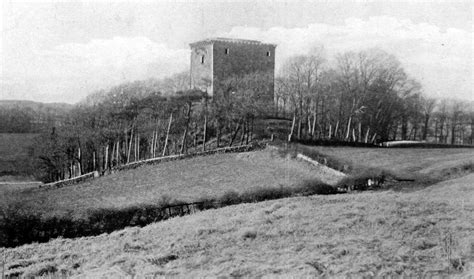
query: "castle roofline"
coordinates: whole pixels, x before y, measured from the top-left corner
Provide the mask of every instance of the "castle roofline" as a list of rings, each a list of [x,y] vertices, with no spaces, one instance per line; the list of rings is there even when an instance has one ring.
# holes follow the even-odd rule
[[[232,38],[227,38],[218,37],[214,38],[209,38],[199,41],[190,44],[191,47],[198,45],[208,44],[212,44],[216,42],[222,42],[240,44],[248,44],[265,46],[269,46],[276,47],[276,44],[262,43],[261,41],[253,40],[240,39]]]

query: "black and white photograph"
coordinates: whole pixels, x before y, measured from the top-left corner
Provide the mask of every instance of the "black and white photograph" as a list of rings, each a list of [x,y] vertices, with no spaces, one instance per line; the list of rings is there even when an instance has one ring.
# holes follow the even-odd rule
[[[121,1],[63,0],[3,0],[0,9],[0,279],[37,278],[474,278],[474,122],[473,1],[465,0],[390,1],[374,0],[237,1],[229,0]]]

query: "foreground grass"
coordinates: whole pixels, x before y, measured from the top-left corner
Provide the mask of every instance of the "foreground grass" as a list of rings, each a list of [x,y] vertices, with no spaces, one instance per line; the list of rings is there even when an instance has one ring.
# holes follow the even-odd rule
[[[35,242],[46,242],[52,239],[60,237],[72,238],[77,237],[99,235],[103,233],[110,233],[131,226],[137,226],[142,227],[151,223],[165,220],[177,216],[182,216],[208,209],[214,209],[237,204],[258,202],[286,198],[296,196],[325,195],[336,194],[338,189],[317,180],[305,180],[297,186],[287,187],[256,188],[240,193],[232,191],[227,192],[221,196],[212,198],[202,198],[191,204],[183,204],[183,202],[163,199],[157,204],[145,204],[123,208],[101,208],[87,211],[87,215],[77,218],[70,214],[59,216],[45,217],[20,204],[16,204],[0,211],[0,247],[14,247]]]
[[[136,275],[151,276],[184,276],[189,277],[212,276],[241,276],[248,277],[271,276],[367,276],[402,275],[415,277],[440,275],[445,276],[465,276],[472,274],[474,235],[474,173],[467,176],[443,182],[417,192],[401,193],[391,191],[341,195],[292,198],[251,204],[243,204],[172,219],[142,228],[131,228],[100,236],[75,239],[59,239],[43,244],[33,244],[11,249],[0,250],[6,260],[6,274],[20,274],[27,277],[48,274],[72,276],[77,274],[81,278],[112,278]]]

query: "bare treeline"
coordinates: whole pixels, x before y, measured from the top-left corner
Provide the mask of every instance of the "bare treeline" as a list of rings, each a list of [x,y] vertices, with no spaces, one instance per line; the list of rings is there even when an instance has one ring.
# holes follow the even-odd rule
[[[473,144],[474,119],[473,104],[457,100],[437,100],[426,96],[418,82],[407,75],[397,58],[379,49],[369,49],[364,51],[343,53],[328,61],[322,48],[315,48],[307,55],[294,56],[286,61],[280,72],[275,84],[276,111],[277,115],[294,118],[295,122],[294,137],[301,139],[333,139],[368,143],[392,140],[427,140],[432,142],[456,144]]]
[[[33,149],[37,167],[37,177],[47,182],[72,177],[95,170],[102,172],[117,166],[144,159],[248,143],[258,134],[254,131],[258,119],[272,117],[292,119],[291,139],[349,141],[353,142],[374,143],[390,140],[424,140],[441,143],[462,144],[473,144],[474,117],[472,106],[460,101],[437,100],[425,97],[419,83],[409,77],[395,57],[380,50],[374,49],[358,52],[347,52],[330,61],[325,56],[322,48],[317,48],[307,55],[291,57],[286,61],[275,79],[275,86],[270,82],[273,78],[262,72],[214,82],[215,92],[212,98],[205,92],[189,89],[189,74],[182,73],[162,81],[150,80],[122,84],[107,91],[96,92],[74,107],[62,123],[39,137]],[[273,89],[275,94],[274,100],[265,99]]]
[[[99,92],[91,95],[84,101],[71,110],[64,125],[57,127],[39,136],[34,147],[37,169],[36,177],[47,182],[73,177],[96,170],[103,172],[120,165],[140,160],[176,154],[209,150],[218,147],[249,143],[252,139],[254,120],[263,114],[269,115],[268,102],[261,101],[258,95],[262,92],[270,89],[267,77],[259,74],[237,77],[220,82],[220,88],[212,100],[205,91],[185,89],[187,85],[177,86],[174,94],[163,93],[150,86],[150,81],[128,83],[115,87],[108,91]]]

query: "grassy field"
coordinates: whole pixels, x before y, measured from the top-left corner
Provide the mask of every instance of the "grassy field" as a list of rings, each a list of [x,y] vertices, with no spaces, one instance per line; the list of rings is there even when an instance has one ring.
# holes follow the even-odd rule
[[[366,148],[344,147],[328,147],[312,146],[307,148],[331,157],[350,166],[353,172],[357,172],[367,168],[380,168],[389,170],[393,172],[408,175],[429,175],[441,179],[445,179],[459,167],[468,164],[474,164],[474,148],[451,148],[447,149],[435,148]]]
[[[74,239],[58,239],[42,244],[32,244],[10,249],[0,249],[5,256],[7,274],[38,275],[79,275],[84,278],[97,277],[113,278],[133,275],[220,276],[236,277],[283,276],[362,276],[405,275],[415,277],[438,274],[463,276],[472,271],[474,244],[474,174],[455,170],[472,163],[473,149],[387,149],[307,147],[350,167],[351,172],[356,173],[367,168],[382,168],[407,175],[435,176],[439,179],[458,177],[429,186],[423,185],[415,191],[403,192],[393,190],[328,196],[299,197],[249,204],[244,204],[206,211],[153,224],[142,228],[131,228],[99,236]],[[204,196],[216,197],[232,190],[240,193],[258,187],[272,187],[297,185],[305,179],[319,179],[332,185],[343,176],[334,176],[307,163],[286,157],[272,147],[261,151],[233,154],[220,154],[160,164],[117,173],[84,183],[58,189],[48,190],[27,187],[20,190],[14,185],[0,193],[0,205],[4,206],[12,201],[21,202],[32,210],[50,214],[61,214],[72,210],[77,213],[93,208],[115,208],[155,202],[165,196],[190,202]]]
[[[333,175],[301,161],[284,157],[273,147],[262,151],[233,154],[220,154],[142,167],[109,175],[87,182],[58,189],[46,190],[26,185],[0,185],[0,192],[9,191],[0,200],[0,207],[17,200],[36,211],[60,215],[70,210],[79,214],[85,210],[93,208],[117,208],[156,202],[164,197],[191,202],[203,197],[214,197],[219,196],[231,190],[239,193],[258,187],[274,187],[295,185],[306,179],[319,179],[324,183],[334,184],[342,177]],[[448,172],[457,173],[452,169],[474,162],[474,149],[387,149],[383,148],[321,147],[305,147],[299,146],[301,151],[312,150],[335,159],[340,163],[350,165],[350,172],[356,173],[367,168],[383,168],[392,172],[401,173],[406,177],[430,177],[437,179],[449,178]],[[412,183],[407,187],[417,186]],[[21,189],[14,192],[10,189]]]
[[[403,193],[391,191],[294,198],[251,204],[244,204],[206,211],[153,224],[143,228],[130,228],[101,236],[75,239],[57,239],[48,243],[27,245],[12,249],[0,249],[6,260],[6,274],[21,274],[25,276],[44,276],[52,273],[58,276],[70,276],[77,275],[81,278],[115,278],[135,275],[148,276],[209,277],[310,277],[381,277],[385,276],[432,277],[466,277],[473,274],[474,254],[474,173],[460,178],[445,181],[416,192]]]
[[[10,134],[0,133],[0,182],[11,181],[28,181],[33,179],[27,175],[31,168],[28,154],[28,150],[34,139],[37,134]]]
[[[329,175],[308,164],[288,158],[281,158],[275,150],[268,149],[263,151],[229,154],[220,154],[142,167],[109,175],[87,182],[58,189],[47,190],[35,188],[30,188],[15,192],[11,191],[0,199],[0,206],[16,201],[29,205],[33,210],[53,214],[62,214],[67,211],[81,212],[91,208],[113,208],[130,206],[140,204],[155,203],[164,196],[175,199],[191,202],[203,197],[214,197],[219,196],[231,190],[238,193],[258,187],[274,187],[295,185],[306,179],[319,179],[325,183],[334,184],[340,177]]]

